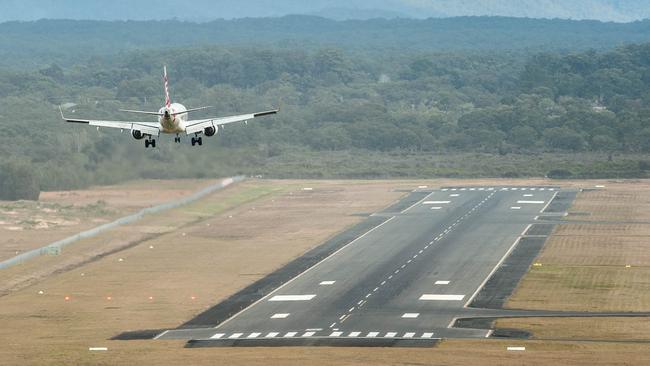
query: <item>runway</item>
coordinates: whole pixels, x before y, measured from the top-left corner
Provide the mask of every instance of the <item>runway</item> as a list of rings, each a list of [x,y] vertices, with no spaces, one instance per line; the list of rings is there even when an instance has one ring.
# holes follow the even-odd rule
[[[155,339],[183,339],[209,342],[213,345],[245,345],[249,342],[272,345],[299,342],[313,344],[324,341],[352,345],[361,342],[373,342],[377,345],[393,342],[432,342],[441,338],[482,338],[490,335],[490,330],[453,327],[455,319],[495,315],[497,310],[475,309],[469,306],[524,237],[544,241],[550,230],[533,226],[541,217],[561,217],[553,201],[561,190],[557,187],[447,187],[430,192],[417,202],[399,211],[377,213],[374,217],[382,217],[386,220],[366,232],[214,328],[176,329],[161,332]]]

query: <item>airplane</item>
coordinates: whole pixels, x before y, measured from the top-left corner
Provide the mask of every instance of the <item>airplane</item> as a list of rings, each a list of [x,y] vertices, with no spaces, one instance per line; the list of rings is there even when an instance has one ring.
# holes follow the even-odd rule
[[[188,113],[212,107],[202,107],[187,109],[184,105],[177,103],[172,103],[169,92],[169,86],[166,65],[163,69],[163,75],[165,99],[165,105],[156,112],[133,110],[119,110],[123,112],[157,116],[158,122],[113,121],[86,119],[66,118],[60,105],[61,118],[66,122],[86,124],[92,126],[118,129],[131,131],[131,135],[137,140],[145,139],[145,148],[156,148],[156,139],[161,133],[170,134],[176,134],[175,143],[181,143],[180,134],[194,135],[191,139],[192,146],[203,144],[201,134],[210,137],[215,135],[224,125],[237,122],[247,122],[252,119],[278,113],[279,109],[270,110],[256,113],[224,117],[220,117],[192,120],[188,120]]]

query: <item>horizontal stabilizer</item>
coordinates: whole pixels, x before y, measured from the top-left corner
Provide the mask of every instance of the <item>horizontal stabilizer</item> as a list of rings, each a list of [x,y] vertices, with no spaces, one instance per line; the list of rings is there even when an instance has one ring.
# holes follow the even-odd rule
[[[150,115],[161,116],[165,114],[158,112],[143,111],[135,110],[127,110],[121,109],[118,111],[124,112],[140,114]]]

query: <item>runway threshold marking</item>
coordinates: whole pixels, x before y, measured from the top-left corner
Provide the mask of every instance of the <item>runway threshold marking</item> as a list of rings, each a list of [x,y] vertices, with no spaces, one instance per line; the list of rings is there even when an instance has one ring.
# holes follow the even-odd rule
[[[308,301],[313,299],[317,295],[313,294],[308,294],[310,295],[277,295],[268,300],[269,301],[273,302],[288,301]]]
[[[465,297],[465,295],[457,295],[437,294],[423,294],[419,299],[419,300],[426,301],[462,301]]]
[[[213,339],[219,339],[221,338],[226,334],[222,333],[217,333],[215,334],[209,338]]]

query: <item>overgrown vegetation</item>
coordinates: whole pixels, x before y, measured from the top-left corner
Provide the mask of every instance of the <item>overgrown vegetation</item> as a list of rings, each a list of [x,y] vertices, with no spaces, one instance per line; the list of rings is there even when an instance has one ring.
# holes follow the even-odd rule
[[[415,51],[408,49],[350,49],[336,47],[228,47],[206,46],[183,49],[143,50],[95,58],[69,66],[53,64],[34,70],[0,69],[0,125],[4,132],[0,139],[3,167],[0,176],[2,198],[28,197],[15,192],[45,190],[74,188],[99,183],[112,183],[135,178],[209,177],[238,174],[304,178],[353,177],[357,178],[394,177],[468,176],[634,177],[647,177],[650,163],[645,154],[650,152],[650,43],[608,50],[568,53],[515,50],[496,52],[481,50],[445,52]],[[229,126],[200,148],[172,144],[171,139],[159,141],[160,149],[146,149],[125,132],[88,129],[84,126],[63,124],[59,118],[57,105],[67,103],[65,112],[73,116],[113,119],[135,118],[116,111],[121,108],[156,109],[162,104],[161,65],[169,67],[173,98],[188,106],[213,105],[216,109],[205,113],[221,115],[254,111],[281,105],[279,116],[254,121],[247,126]]]

